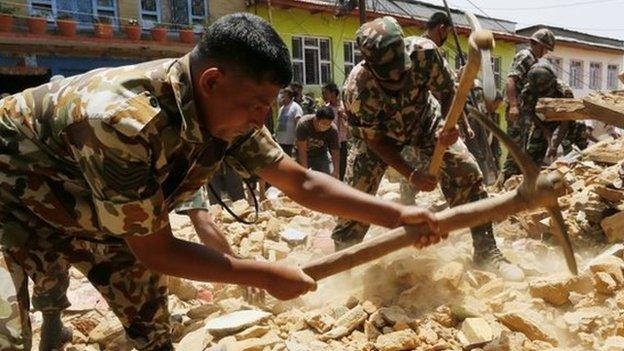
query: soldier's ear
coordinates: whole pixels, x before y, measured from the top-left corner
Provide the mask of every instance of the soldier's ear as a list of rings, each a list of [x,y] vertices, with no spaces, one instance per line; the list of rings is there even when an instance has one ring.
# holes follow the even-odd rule
[[[208,68],[201,73],[199,79],[200,94],[209,94],[213,92],[217,84],[223,77],[223,74],[218,68],[214,67],[212,68]]]

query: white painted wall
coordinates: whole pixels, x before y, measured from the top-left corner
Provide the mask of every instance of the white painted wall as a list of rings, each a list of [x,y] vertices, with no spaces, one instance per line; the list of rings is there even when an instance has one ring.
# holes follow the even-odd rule
[[[566,46],[564,42],[559,41],[556,45],[555,50],[547,55],[547,57],[556,57],[562,59],[562,75],[560,78],[569,85],[571,85],[570,78],[570,64],[572,60],[582,61],[583,72],[582,89],[572,88],[576,97],[582,97],[587,95],[594,89],[590,89],[589,85],[590,69],[590,62],[596,62],[601,63],[602,80],[598,90],[610,90],[607,86],[607,65],[614,64],[618,66],[618,73],[624,71],[624,53],[610,53],[602,51],[578,48],[576,47]],[[618,80],[618,89],[624,89],[624,85]]]

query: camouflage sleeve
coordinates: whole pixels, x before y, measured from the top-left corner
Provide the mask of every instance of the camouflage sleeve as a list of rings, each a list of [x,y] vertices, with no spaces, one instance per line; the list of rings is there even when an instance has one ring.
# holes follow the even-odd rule
[[[180,214],[186,214],[188,211],[193,210],[202,209],[207,210],[210,208],[210,204],[207,190],[207,186],[203,186],[189,199],[179,204],[175,209],[175,213]]]
[[[381,92],[379,92],[374,84],[374,77],[364,69],[362,65],[358,65],[352,71],[347,80],[343,93],[343,102],[351,135],[359,139],[373,139],[386,136],[386,128],[380,117],[381,109]]]
[[[456,76],[450,67],[447,60],[443,56],[440,49],[434,42],[429,39],[421,37],[409,37],[405,39],[406,49],[412,61],[412,72],[416,77],[416,81],[420,81],[424,82],[429,90],[437,97],[449,96],[453,92]]]
[[[429,74],[427,85],[430,91],[437,97],[448,96],[454,91],[455,74],[452,71],[448,64],[447,60],[441,56],[439,50],[427,50],[414,53],[418,59],[416,62],[423,70],[427,70]]]
[[[238,172],[244,178],[251,178],[259,171],[269,165],[278,162],[284,157],[284,153],[278,144],[271,136],[267,128],[264,127],[246,136],[239,138],[227,152],[226,159],[227,164]]]
[[[101,230],[106,234],[115,236],[148,235],[165,227],[168,223],[168,212],[164,202],[164,197],[153,168],[162,162],[160,140],[154,123],[144,125],[161,112],[160,108],[152,106],[149,94],[140,94],[120,104],[116,104],[107,109],[100,109],[104,115],[99,118],[89,118],[72,124],[65,129],[65,137],[85,179],[92,192],[92,198]]]
[[[513,76],[518,77],[524,77],[526,76],[531,65],[528,62],[530,58],[524,50],[520,50],[514,57],[512,64],[508,73],[508,78]]]

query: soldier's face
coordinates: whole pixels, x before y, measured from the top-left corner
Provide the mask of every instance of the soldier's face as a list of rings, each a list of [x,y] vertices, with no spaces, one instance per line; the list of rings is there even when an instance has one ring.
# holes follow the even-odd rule
[[[230,141],[253,130],[262,128],[265,123],[271,107],[281,87],[271,83],[258,83],[234,72],[225,73],[216,68],[211,68],[204,71],[199,81],[198,90],[200,109],[206,129],[213,136],[226,141]]]

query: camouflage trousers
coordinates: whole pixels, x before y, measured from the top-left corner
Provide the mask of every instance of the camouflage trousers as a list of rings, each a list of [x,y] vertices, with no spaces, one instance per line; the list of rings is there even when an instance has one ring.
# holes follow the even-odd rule
[[[443,194],[451,207],[489,197],[483,184],[483,177],[474,158],[468,151],[463,142],[459,141],[448,149],[444,156],[441,172],[441,186]],[[361,191],[374,195],[388,166],[383,162],[375,152],[367,147],[366,142],[360,139],[353,139],[347,160],[347,167],[345,177],[345,183]],[[339,218],[332,234],[337,249],[344,248],[362,241],[370,225],[356,221]],[[425,169],[428,165],[435,146],[433,136],[418,144],[406,146],[402,152],[402,156],[409,155],[406,159],[417,169]],[[488,252],[496,247],[491,224],[487,224],[478,228],[472,228],[473,244],[476,253]],[[404,183],[401,188],[402,199],[412,198],[415,193],[412,187]]]
[[[518,117],[515,121],[510,120],[508,116],[508,108],[506,112],[507,128],[507,133],[518,146],[524,151],[527,138],[527,132],[530,126],[527,118],[521,114]],[[505,160],[501,174],[502,174],[503,180],[509,179],[512,175],[521,174],[521,170],[513,159],[512,154],[508,154]]]
[[[71,265],[81,271],[105,299],[112,310],[120,320],[128,337],[138,350],[171,350],[171,332],[167,302],[167,289],[165,277],[159,273],[151,271],[138,262],[123,240],[116,238],[96,242],[81,239],[60,233],[35,216],[25,217],[20,221],[12,215],[15,211],[1,213],[4,234],[6,234],[8,224],[23,231],[25,240],[19,245],[4,246],[3,250],[13,285],[3,278],[2,287],[1,304],[9,307],[0,317],[0,350],[29,350],[31,340],[30,323],[28,319],[29,301],[26,275],[34,282],[33,307],[44,312],[61,311],[69,306],[66,291],[69,283],[68,272]],[[29,210],[22,208],[22,214]]]
[[[531,127],[526,147],[526,151],[535,164],[539,167],[543,165],[548,148],[550,144],[550,138],[560,124],[557,122],[546,122],[539,125],[533,123]],[[545,134],[545,128],[550,136]]]

